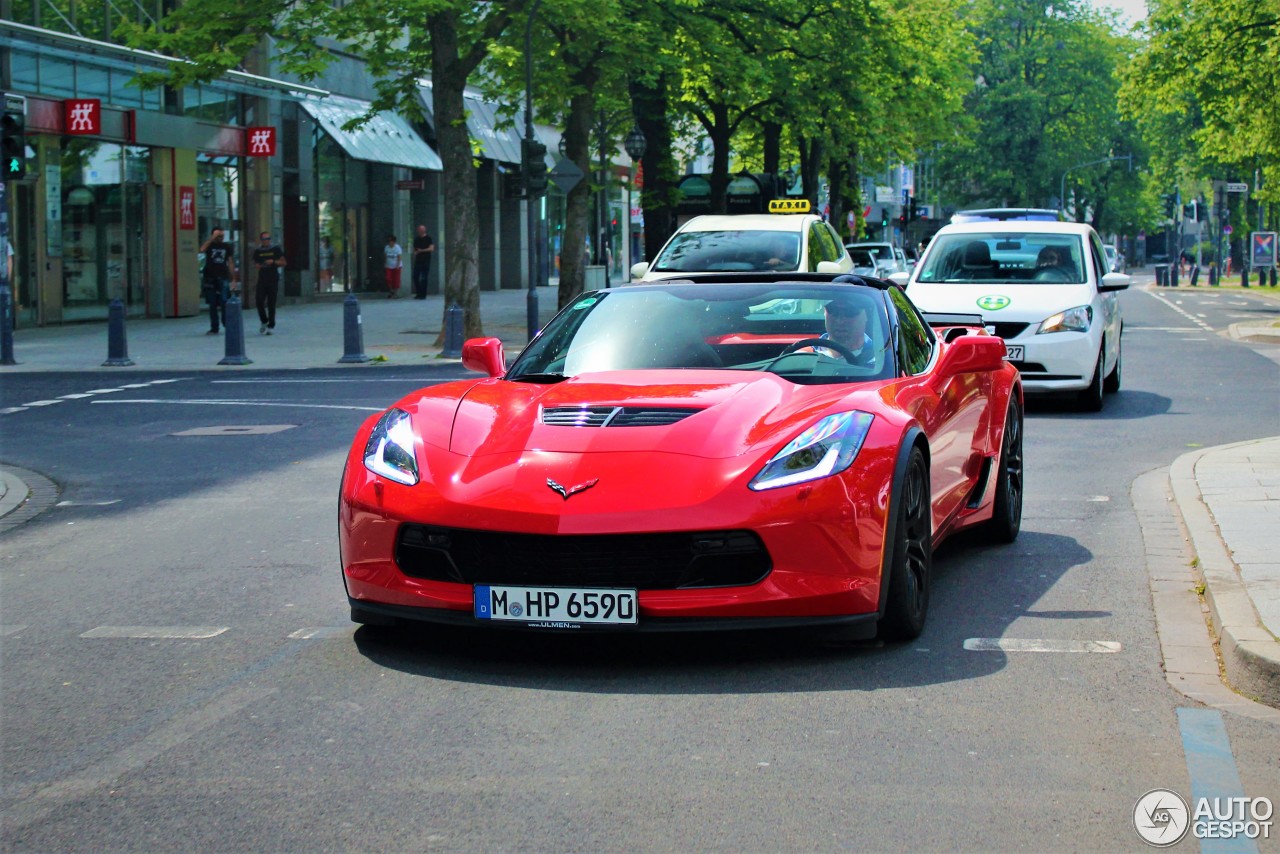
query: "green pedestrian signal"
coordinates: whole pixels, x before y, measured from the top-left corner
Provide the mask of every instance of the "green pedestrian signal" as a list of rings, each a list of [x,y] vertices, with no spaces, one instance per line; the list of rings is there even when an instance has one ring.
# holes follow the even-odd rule
[[[3,166],[3,177],[5,181],[25,178],[26,171],[25,112],[18,110],[5,110],[0,120],[0,162]]]

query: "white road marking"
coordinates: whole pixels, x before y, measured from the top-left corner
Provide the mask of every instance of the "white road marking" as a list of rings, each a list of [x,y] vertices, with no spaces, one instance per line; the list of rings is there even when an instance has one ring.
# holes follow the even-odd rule
[[[18,633],[27,628],[25,625],[8,625],[6,626],[0,626],[0,636],[7,636]]]
[[[324,639],[342,636],[349,636],[353,630],[353,626],[342,626],[332,627],[309,627],[292,632],[287,637],[291,639]]]
[[[1137,326],[1125,324],[1124,333],[1128,334],[1136,332],[1194,332],[1198,331],[1198,327],[1157,327]]]
[[[216,426],[196,428],[170,434],[170,435],[183,437],[192,436],[258,435],[267,435],[295,428],[299,425],[287,425],[238,425]]]
[[[1040,639],[994,638],[969,638],[964,641],[963,648],[970,651],[1035,652],[1066,653],[1115,653],[1121,651],[1121,643],[1106,641],[1084,641]]]
[[[25,407],[36,407],[53,405],[64,401],[56,399],[52,400],[41,400],[29,402],[22,405]]]
[[[386,407],[373,407],[273,402],[264,402],[241,400],[209,399],[180,399],[174,400],[152,399],[102,399],[91,401],[96,405],[119,404],[184,405],[244,406],[249,407],[285,407],[360,411],[367,412],[381,412]]]
[[[101,626],[79,635],[83,639],[206,639],[218,636],[228,631],[230,627],[172,626]]]
[[[270,379],[254,380],[250,379],[212,380],[210,384],[240,384],[257,385],[280,384],[351,383],[365,384],[379,382],[411,383],[418,382],[432,384],[441,383],[440,377],[424,378],[403,377],[397,378],[388,377],[368,378],[338,378],[307,379]]]
[[[1161,302],[1174,311],[1194,323],[1200,328],[1209,331],[1213,331],[1212,327],[1202,321],[1184,309],[1180,307],[1181,300],[1173,301],[1159,294],[1149,291],[1140,291]]]
[[[114,500],[91,501],[87,501],[65,500],[57,502],[56,507],[80,507],[103,506],[107,506],[120,503],[120,499],[112,499]]]

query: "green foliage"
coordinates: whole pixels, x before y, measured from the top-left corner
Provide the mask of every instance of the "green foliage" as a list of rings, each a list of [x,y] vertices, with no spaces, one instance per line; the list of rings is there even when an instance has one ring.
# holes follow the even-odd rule
[[[1124,107],[1139,123],[1154,148],[1159,167],[1165,174],[1228,177],[1233,173],[1247,175],[1259,167],[1263,175],[1262,198],[1280,200],[1280,9],[1275,2],[1252,0],[1155,0],[1146,26],[1148,42],[1128,70],[1123,95]]]

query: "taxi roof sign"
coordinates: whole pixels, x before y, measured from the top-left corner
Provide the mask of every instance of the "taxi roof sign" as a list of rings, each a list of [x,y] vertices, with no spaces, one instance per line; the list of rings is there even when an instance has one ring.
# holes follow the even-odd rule
[[[811,204],[809,199],[779,199],[771,200],[768,205],[768,212],[776,214],[802,214],[811,212]]]

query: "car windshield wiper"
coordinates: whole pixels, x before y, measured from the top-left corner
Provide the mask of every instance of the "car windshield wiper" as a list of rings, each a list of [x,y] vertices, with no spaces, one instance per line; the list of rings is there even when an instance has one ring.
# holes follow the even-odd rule
[[[532,372],[509,377],[508,380],[517,382],[522,381],[534,383],[555,384],[566,380],[570,378],[567,374],[549,372],[543,373]]]

